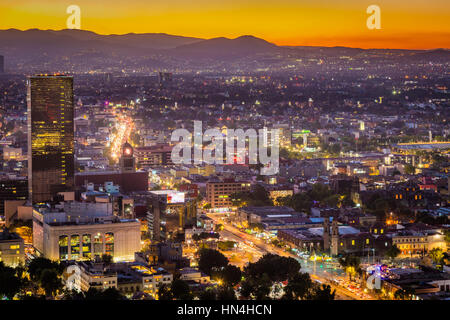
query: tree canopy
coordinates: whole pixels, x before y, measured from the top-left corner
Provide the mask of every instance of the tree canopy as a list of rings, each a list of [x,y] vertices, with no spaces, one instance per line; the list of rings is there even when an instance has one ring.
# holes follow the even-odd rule
[[[325,205],[333,207],[343,205],[353,205],[350,197],[343,195],[335,194],[329,187],[321,183],[317,183],[312,186],[311,190],[302,193],[298,193],[291,196],[277,198],[277,204],[281,206],[288,206],[299,212],[303,212],[310,213],[311,208],[314,202],[319,202]]]
[[[216,250],[212,249],[202,248],[199,253],[200,255],[198,265],[199,269],[206,274],[211,275],[212,270],[218,271],[227,266],[229,261],[223,254]]]
[[[0,298],[5,295],[8,299],[12,299],[21,289],[23,287],[23,283],[20,276],[17,273],[16,269],[4,265],[4,263],[0,260]]]
[[[308,273],[298,273],[290,278],[288,283],[284,289],[284,294],[283,299],[294,300],[303,300],[309,298],[312,294],[313,283]]]
[[[255,263],[250,263],[246,266],[244,271],[246,276],[249,276],[256,279],[261,277],[262,275],[266,274],[271,281],[283,281],[288,280],[289,276],[294,275],[298,273],[301,267],[299,262],[293,258],[288,257],[284,257],[272,254],[266,254]]]
[[[174,279],[170,285],[164,284],[159,288],[158,293],[159,300],[192,300],[193,296],[191,292],[188,284],[186,281],[179,279]]]
[[[231,201],[233,205],[238,207],[245,206],[271,206],[274,204],[270,198],[269,194],[265,188],[261,185],[257,184],[252,191],[246,192],[239,192],[231,195]]]
[[[386,251],[386,255],[388,258],[395,259],[401,252],[399,248],[395,245],[393,245]]]

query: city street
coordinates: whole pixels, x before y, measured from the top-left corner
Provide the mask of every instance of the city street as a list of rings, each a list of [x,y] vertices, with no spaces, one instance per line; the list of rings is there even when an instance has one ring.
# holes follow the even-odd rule
[[[229,223],[226,223],[222,216],[217,214],[208,214],[209,217],[214,220],[215,224],[221,224],[225,227],[220,233],[222,238],[226,238],[238,242],[240,248],[245,249],[245,252],[250,253],[253,257],[252,261],[245,260],[246,255],[240,255],[237,263],[230,261],[232,263],[240,267],[244,266],[249,262],[254,262],[261,256],[267,253],[276,254],[282,256],[295,258],[300,262],[303,272],[308,272],[312,279],[320,283],[327,284],[336,290],[336,299],[341,300],[359,300],[363,299],[363,294],[361,290],[352,289],[352,290],[335,285],[332,280],[344,283],[345,275],[342,269],[336,267],[326,263],[308,261],[279,248],[267,243],[262,240],[241,231]],[[365,294],[364,299],[372,299]]]
[[[133,128],[133,123],[131,119],[127,117],[121,115],[117,115],[117,122],[119,123],[119,127],[116,133],[111,135],[110,139],[111,147],[111,155],[114,160],[117,160],[120,156],[120,151],[124,143],[128,141],[130,135]]]

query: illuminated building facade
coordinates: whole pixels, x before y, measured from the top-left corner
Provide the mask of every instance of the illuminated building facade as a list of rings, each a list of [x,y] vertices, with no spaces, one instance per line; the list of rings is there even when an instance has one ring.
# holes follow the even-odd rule
[[[439,248],[445,252],[447,251],[447,246],[443,234],[437,231],[433,232],[420,232],[405,230],[407,231],[400,232],[392,237],[392,243],[400,249],[401,255],[408,256],[422,255],[426,253],[435,248]]]
[[[49,259],[62,261],[67,260],[89,260],[106,254],[112,256],[114,261],[133,261],[135,252],[140,251],[140,222],[135,219],[121,219],[113,215],[108,211],[96,209],[78,211],[66,207],[63,212],[45,207],[36,206],[33,211],[33,245],[40,254]]]
[[[166,145],[154,145],[156,146],[143,147],[139,147],[134,150],[137,163],[139,167],[160,166],[166,166],[173,165],[171,158],[172,146]]]
[[[28,106],[28,172],[30,200],[35,203],[50,201],[58,192],[72,191],[74,186],[74,132],[73,77],[61,75],[39,75],[30,77],[27,82],[28,90],[27,102]]]
[[[22,154],[22,149],[20,148],[4,147],[3,150],[3,160],[8,161],[12,160],[21,161],[26,160],[26,156],[25,158]]]
[[[280,133],[280,143],[282,147],[290,147],[291,145],[292,136],[292,132],[290,128],[289,124],[276,124],[272,127],[275,129],[279,129],[280,130],[279,135]]]
[[[24,241],[18,234],[9,232],[7,228],[4,231],[0,232],[0,262],[2,262],[7,266],[16,266],[20,264],[25,262]]]
[[[76,264],[80,269],[80,276],[75,283],[74,289],[77,289],[86,292],[91,288],[99,290],[105,290],[111,288],[117,289],[117,273],[109,270],[104,270],[104,263],[93,263],[90,261],[81,261]]]
[[[114,264],[110,267],[117,272],[117,289],[123,294],[131,298],[135,294],[138,292],[142,292],[151,296],[156,297],[159,289],[162,285],[170,285],[173,279],[173,275],[161,268],[157,268],[139,263],[122,263],[118,264]]]
[[[75,278],[72,284],[66,281],[66,287],[71,288],[85,292],[92,288],[99,290],[104,290],[110,288],[114,288],[118,290],[123,294],[130,298],[138,292],[147,294],[156,297],[159,288],[163,285],[170,285],[173,279],[173,275],[161,268],[155,268],[142,263],[114,263],[107,265],[100,261],[77,261],[76,264],[80,270],[80,276]]]
[[[206,187],[206,198],[208,203],[210,203],[212,208],[228,208],[232,206],[232,203],[230,197],[234,193],[250,191],[250,183],[246,181],[242,181],[228,180],[227,179],[223,181],[211,181],[207,182]]]

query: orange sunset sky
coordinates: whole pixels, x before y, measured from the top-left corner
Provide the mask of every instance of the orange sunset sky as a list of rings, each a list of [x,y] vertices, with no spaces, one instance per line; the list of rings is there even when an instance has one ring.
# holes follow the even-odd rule
[[[0,29],[14,28],[23,30],[32,28],[60,30],[66,28],[67,13],[66,8],[70,5],[78,5],[81,9],[81,28],[103,34],[145,33],[146,32],[210,38],[223,36],[231,38],[250,34],[280,45],[348,46],[366,48],[409,48],[413,49],[450,48],[450,0],[270,0],[107,0],[0,0]],[[367,13],[366,8],[374,3],[381,8],[381,30],[368,30],[366,26]]]

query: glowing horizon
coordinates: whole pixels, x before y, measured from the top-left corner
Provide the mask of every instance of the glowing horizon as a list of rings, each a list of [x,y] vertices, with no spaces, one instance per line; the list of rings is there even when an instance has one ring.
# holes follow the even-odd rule
[[[65,29],[68,16],[65,9],[70,5],[75,4],[81,8],[81,29],[101,34],[158,33],[208,39],[219,37],[235,38],[244,35],[251,35],[279,45],[302,46],[339,46],[367,48],[419,49],[450,48],[450,3],[446,0],[398,0],[394,2],[387,0],[372,1],[358,0],[348,0],[343,3],[333,0],[267,0],[261,3],[255,0],[198,0],[193,3],[186,0],[171,0],[150,2],[143,0],[137,0],[126,2],[115,0],[110,0],[106,6],[104,1],[76,0],[60,0],[55,4],[54,0],[16,0],[12,2],[0,4],[0,29],[26,29],[57,30]],[[373,3],[381,7],[381,30],[369,30],[366,26],[367,17],[366,8]]]

